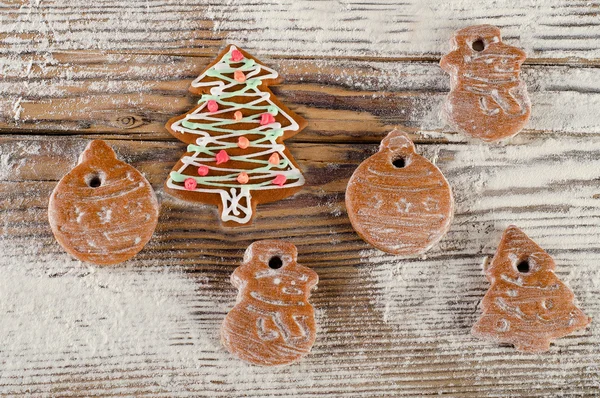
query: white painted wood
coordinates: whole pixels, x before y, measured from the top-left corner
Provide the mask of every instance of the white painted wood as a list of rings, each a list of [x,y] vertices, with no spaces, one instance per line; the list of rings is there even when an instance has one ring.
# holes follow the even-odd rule
[[[8,0],[0,3],[0,396],[397,397],[401,396],[520,397],[600,396],[600,160],[599,77],[600,41],[597,1],[376,1],[281,1],[207,2],[155,0],[114,2]],[[286,80],[273,91],[290,107],[308,119],[309,127],[289,146],[309,182],[301,193],[285,201],[260,206],[255,225],[240,232],[219,229],[214,208],[188,205],[162,193],[162,184],[184,148],[163,129],[167,119],[189,109],[197,98],[185,93],[189,84],[227,41],[239,43],[279,71]],[[71,168],[90,138],[109,139],[119,156],[142,171],[160,195],[161,217],[153,240],[132,260],[118,268],[98,268],[73,261],[53,239],[47,221],[47,199],[59,178]],[[377,150],[377,142],[396,125],[409,130],[419,152],[439,166],[454,189],[457,209],[449,234],[423,258],[401,259],[371,249],[352,230],[344,210],[344,185],[358,164]],[[312,353],[297,365],[274,369],[251,367],[233,358],[220,346],[218,327],[237,295],[228,278],[250,242],[266,238],[287,238],[299,247],[299,261],[319,272],[320,284],[311,301],[317,310],[318,336]],[[479,314],[478,304],[489,286],[481,270],[486,256],[492,255],[505,227],[514,222],[555,258],[559,277],[573,289],[579,306],[594,319],[588,330],[557,341],[547,354],[529,355],[470,337],[469,330]],[[438,116],[450,83],[436,64],[453,30],[474,23],[495,23],[503,29],[506,42],[526,48],[530,56],[522,71],[534,105],[527,130],[504,144],[485,145],[453,133]]]

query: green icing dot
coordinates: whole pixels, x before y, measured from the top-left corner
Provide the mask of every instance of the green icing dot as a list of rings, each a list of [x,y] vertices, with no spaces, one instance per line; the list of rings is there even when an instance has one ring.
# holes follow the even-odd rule
[[[267,108],[267,112],[275,116],[277,115],[279,110],[277,110],[279,109],[275,106],[272,105]]]

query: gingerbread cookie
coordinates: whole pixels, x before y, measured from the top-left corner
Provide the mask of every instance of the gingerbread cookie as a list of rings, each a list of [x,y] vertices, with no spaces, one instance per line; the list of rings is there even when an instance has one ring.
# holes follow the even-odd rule
[[[170,133],[180,140],[188,144],[187,151],[173,169],[166,183],[165,191],[184,200],[218,205],[221,221],[228,226],[241,226],[250,223],[255,213],[257,204],[280,200],[297,192],[305,182],[303,176],[283,141],[298,133],[307,123],[276,99],[267,86],[279,81],[278,74],[244,51],[231,45],[224,50],[192,84],[190,91],[196,94],[203,94],[198,106],[186,114],[170,119],[166,126]]]
[[[406,134],[394,129],[381,143],[379,152],[364,161],[356,170],[350,179],[346,191],[346,208],[352,225],[361,238],[382,251],[400,255],[414,255],[424,253],[442,238],[449,228],[453,215],[453,199],[450,187],[440,170],[425,158],[415,153],[415,146]]]
[[[466,27],[456,32],[452,41],[453,50],[441,59],[440,66],[451,75],[451,90],[445,102],[444,113],[447,120],[458,130],[468,135],[487,141],[495,141],[516,135],[525,125],[529,119],[531,106],[527,93],[526,85],[520,78],[520,67],[527,56],[521,49],[502,43],[500,31],[496,26],[487,25]]]
[[[314,310],[309,301],[310,292],[318,282],[318,276],[314,271],[297,263],[297,249],[292,243],[276,240],[265,240],[252,243],[245,252],[243,264],[236,269],[231,277],[232,284],[239,289],[237,303],[224,320],[221,330],[221,339],[224,345],[229,351],[243,360],[254,364],[267,366],[289,364],[308,354],[315,340],[315,319]]]
[[[117,159],[111,147],[101,140],[95,140],[90,143],[81,155],[77,166],[62,178],[51,194],[48,211],[50,224],[55,237],[64,249],[79,260],[100,265],[110,265],[122,262],[135,256],[145,245],[151,237],[158,221],[159,207],[152,187],[142,174],[133,167]]]
[[[482,301],[483,314],[472,329],[473,335],[498,342],[513,344],[518,351],[529,352],[543,352],[549,350],[551,341],[586,327],[592,321],[574,303],[574,293],[558,279],[554,272],[555,264],[553,260],[546,252],[515,226],[509,226],[504,233],[496,253],[490,265],[485,271],[486,276],[492,285]]]

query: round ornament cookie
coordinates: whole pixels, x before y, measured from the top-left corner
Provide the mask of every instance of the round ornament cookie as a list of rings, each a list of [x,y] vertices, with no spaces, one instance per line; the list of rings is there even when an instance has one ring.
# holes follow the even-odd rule
[[[298,360],[309,353],[316,338],[316,330],[314,309],[308,300],[311,290],[318,284],[318,275],[310,269],[297,263],[297,249],[292,243],[276,240],[264,240],[252,243],[245,252],[243,264],[236,269],[231,277],[232,284],[239,289],[237,303],[227,315],[221,327],[221,339],[224,346],[233,354],[245,361],[258,365],[268,366],[289,364]]]
[[[481,25],[464,28],[456,32],[452,40],[453,50],[441,59],[440,67],[451,75],[451,89],[444,106],[444,114],[449,123],[464,134],[486,141],[496,141],[516,135],[525,125],[529,119],[531,106],[525,82],[520,78],[520,67],[526,58],[525,51],[502,42],[500,30],[493,25]]]
[[[415,255],[424,253],[442,238],[449,228],[453,215],[454,206],[451,188],[439,169],[425,158],[415,153],[415,146],[406,133],[395,130],[388,134],[381,143],[379,151],[359,165],[350,179],[346,191],[346,208],[353,227],[360,237],[382,251],[398,255]]]
[[[81,155],[77,166],[62,178],[51,194],[48,211],[50,224],[55,237],[64,249],[79,260],[100,265],[113,265],[129,259],[136,255],[150,239],[158,221],[159,206],[152,187],[140,172],[133,167],[117,159],[114,150],[103,141],[95,140],[90,143]]]

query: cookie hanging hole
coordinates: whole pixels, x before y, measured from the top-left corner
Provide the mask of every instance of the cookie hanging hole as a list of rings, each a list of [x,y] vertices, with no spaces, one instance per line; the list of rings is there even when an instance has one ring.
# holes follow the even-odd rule
[[[406,166],[406,162],[404,157],[397,157],[392,161],[392,165],[396,168],[403,168]]]
[[[473,50],[479,52],[484,50],[485,49],[485,45],[482,39],[478,39],[472,43],[472,46]]]
[[[527,258],[519,261],[516,266],[517,270],[521,273],[528,273],[530,270],[530,264]]]
[[[282,267],[283,266],[283,262],[280,256],[274,256],[270,258],[268,265],[271,269],[278,269]]]
[[[89,187],[96,188],[101,186],[102,184],[102,180],[100,176],[96,174],[94,174],[87,177],[87,184]]]

